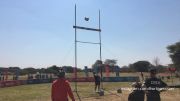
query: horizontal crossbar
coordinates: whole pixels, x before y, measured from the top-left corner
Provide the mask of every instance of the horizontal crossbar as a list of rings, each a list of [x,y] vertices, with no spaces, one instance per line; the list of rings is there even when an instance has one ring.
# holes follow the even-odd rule
[[[101,44],[99,43],[89,42],[79,41],[75,41],[81,43],[93,44]]]
[[[88,30],[101,32],[101,29],[90,28],[86,27],[77,26],[73,26],[73,28],[81,29]]]

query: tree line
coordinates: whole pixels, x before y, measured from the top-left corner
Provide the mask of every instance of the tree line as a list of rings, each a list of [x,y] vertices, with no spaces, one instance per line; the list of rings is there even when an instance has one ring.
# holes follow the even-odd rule
[[[60,69],[58,68],[62,68],[68,73],[73,73],[74,72],[74,68],[71,66],[63,66],[61,67],[54,65],[46,68],[37,68],[29,67],[21,69],[20,67],[10,67],[6,68],[0,67],[0,73],[2,74],[6,72],[7,70],[8,72],[8,74],[17,74],[22,75],[31,74],[35,74],[39,72],[40,73],[54,73],[52,74],[58,73],[56,72]],[[81,68],[77,68],[77,72],[81,72],[83,70]]]
[[[159,61],[158,57],[155,58],[153,62],[155,63],[153,64],[152,64],[148,61],[143,60],[135,62],[135,63],[130,64],[127,66],[123,66],[120,68],[117,64],[117,60],[113,59],[107,59],[103,62],[99,60],[95,61],[95,63],[91,66],[93,67],[88,69],[89,71],[93,71],[94,68],[98,66],[100,65],[98,64],[103,64],[103,66],[100,66],[103,72],[107,71],[106,70],[106,66],[108,65],[109,69],[110,72],[114,72],[118,69],[117,68],[121,71],[119,72],[149,72],[147,71],[151,68],[158,68],[156,69],[160,72],[164,72],[167,71],[167,67],[171,67],[176,68],[177,71],[180,71],[180,42],[177,42],[171,45],[168,45],[167,48],[169,55],[173,63],[168,65],[169,66],[164,66],[160,64],[159,65]],[[74,72],[74,68],[71,66],[65,66],[59,67],[55,65],[45,68],[36,68],[30,67],[21,69],[20,67],[8,67],[8,73],[11,74],[17,74],[21,75],[30,74],[34,74],[38,72],[41,73],[56,73],[58,68],[62,68],[68,73],[72,73]],[[2,73],[6,71],[3,67],[2,67],[0,67],[0,74],[4,74]],[[77,67],[77,72],[82,72],[83,70],[84,69],[78,68]],[[101,62],[103,63],[100,63]]]

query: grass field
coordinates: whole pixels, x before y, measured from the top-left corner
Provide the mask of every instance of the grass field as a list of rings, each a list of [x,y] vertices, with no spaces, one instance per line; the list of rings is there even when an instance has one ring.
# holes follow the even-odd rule
[[[41,84],[25,85],[13,87],[4,88],[0,88],[0,101],[51,101],[50,96],[51,88],[51,84],[49,83],[47,84]],[[81,101],[127,101],[128,95],[131,91],[124,91],[120,94],[116,93],[116,91],[118,88],[125,87],[130,87],[130,83],[124,82],[125,83],[120,82],[116,83],[103,83],[103,85],[105,89],[105,96],[100,96],[96,93],[94,91],[94,83],[91,83],[87,82],[85,83],[78,83],[78,94],[80,95]],[[173,90],[167,91],[162,93],[161,95],[162,101],[180,101],[180,89],[175,89]],[[71,83],[71,86],[73,90],[74,88],[74,83]],[[74,93],[75,96],[77,100],[78,101],[78,99],[76,93]]]
[[[18,86],[5,88],[0,88],[0,101],[51,101],[50,95],[51,93],[51,84],[49,83],[45,84],[41,84],[25,85]],[[106,83],[108,82],[103,83],[103,86],[105,90],[105,96],[100,96],[96,93],[94,91],[94,83],[86,82],[84,83],[78,83],[78,93],[81,99],[81,101],[127,101],[128,95],[131,91],[122,91],[121,95],[117,93],[117,89],[124,87],[129,87],[131,86],[131,82],[118,82]],[[180,101],[180,88],[178,89],[171,90],[161,93],[161,95],[162,101]],[[138,76],[141,74],[139,73],[120,73],[120,76]],[[174,78],[174,82],[175,81],[180,84],[180,80],[178,78]],[[171,81],[173,80],[168,80],[164,79],[165,82],[169,84],[171,84]],[[85,75],[82,72],[78,74],[79,77],[83,77]],[[73,74],[67,74],[67,77],[72,77]],[[71,88],[74,89],[74,83],[71,83]],[[76,99],[78,101],[78,98],[76,93],[74,92]],[[158,74],[161,75],[170,75],[165,73],[163,74]],[[114,76],[116,75],[112,73],[109,75]],[[148,76],[148,73],[145,73],[144,76]],[[89,75],[92,76],[92,74]]]

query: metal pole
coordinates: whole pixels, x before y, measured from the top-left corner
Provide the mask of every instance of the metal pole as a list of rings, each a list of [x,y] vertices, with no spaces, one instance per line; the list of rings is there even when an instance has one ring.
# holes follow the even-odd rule
[[[75,91],[78,97],[79,101],[81,101],[81,99],[77,91],[77,29],[75,28]],[[75,5],[75,25],[76,27],[76,3]]]
[[[75,27],[75,91],[77,92],[77,33],[76,35],[77,31]],[[75,25],[76,27],[76,4],[75,6]]]
[[[101,46],[101,31],[99,31],[99,39],[100,43],[99,41],[100,49],[100,60],[102,61]],[[101,70],[101,87],[103,90],[103,73],[102,72],[103,72],[102,68],[104,67],[102,65],[100,70]],[[99,11],[99,30],[101,26],[100,25],[101,25],[100,22],[100,9]]]
[[[99,31],[99,35],[100,45],[100,60],[102,61],[101,48],[101,31]],[[99,30],[100,28],[100,9],[99,11]]]
[[[8,68],[5,68],[5,79],[7,82],[8,78]]]

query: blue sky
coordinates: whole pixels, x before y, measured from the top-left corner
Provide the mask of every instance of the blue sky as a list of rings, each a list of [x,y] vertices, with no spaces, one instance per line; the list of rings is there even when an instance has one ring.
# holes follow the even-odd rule
[[[120,66],[126,65],[141,60],[147,60],[152,62],[155,57],[159,57],[160,63],[166,65],[172,62],[168,55],[166,47],[180,40],[180,0],[1,0],[0,3],[0,67],[19,66],[22,68],[29,67],[34,67],[38,68],[47,67],[52,65],[56,65],[60,66],[65,65],[70,65],[74,66],[74,30],[72,27],[74,24],[74,5],[77,4],[77,25],[89,27],[98,27],[98,10],[101,10],[102,47],[102,59],[117,59]],[[78,44],[78,67],[91,66],[99,57],[99,47],[94,45]],[[98,42],[98,33],[78,30],[78,40]],[[84,21],[85,16],[90,18],[89,22]]]

